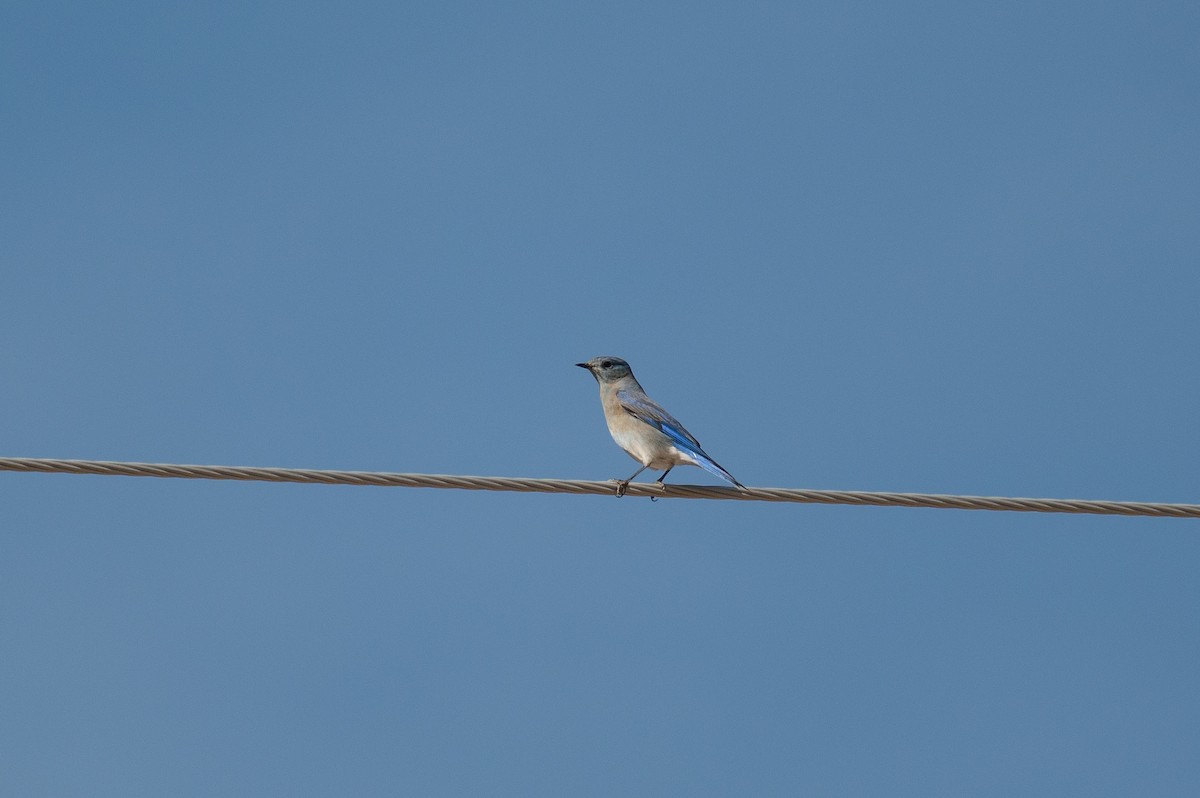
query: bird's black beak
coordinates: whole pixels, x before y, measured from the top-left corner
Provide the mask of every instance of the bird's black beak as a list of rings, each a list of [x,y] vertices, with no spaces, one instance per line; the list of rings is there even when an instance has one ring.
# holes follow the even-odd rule
[[[587,369],[591,372],[591,368],[590,364],[586,363],[578,363],[574,365],[576,365],[579,367]]]

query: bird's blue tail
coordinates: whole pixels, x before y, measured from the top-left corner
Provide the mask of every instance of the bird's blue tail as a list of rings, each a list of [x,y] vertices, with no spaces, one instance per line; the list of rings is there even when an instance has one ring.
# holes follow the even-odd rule
[[[727,471],[712,459],[702,452],[693,452],[698,464],[707,471],[741,489],[745,491],[745,487],[740,483]]]

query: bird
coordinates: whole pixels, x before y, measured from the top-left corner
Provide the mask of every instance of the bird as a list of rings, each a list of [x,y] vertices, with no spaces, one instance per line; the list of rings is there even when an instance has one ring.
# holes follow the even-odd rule
[[[680,422],[646,394],[626,361],[616,356],[598,356],[576,365],[589,371],[598,383],[603,411],[611,437],[621,448],[642,466],[627,479],[617,481],[617,496],[623,496],[632,480],[648,468],[664,471],[656,481],[660,486],[675,465],[692,465],[700,467],[744,491],[745,487],[705,452],[696,438],[689,433]]]

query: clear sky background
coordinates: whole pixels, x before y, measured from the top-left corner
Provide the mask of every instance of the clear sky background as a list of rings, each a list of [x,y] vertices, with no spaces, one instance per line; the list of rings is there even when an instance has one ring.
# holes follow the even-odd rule
[[[572,364],[602,353],[628,358],[641,381],[745,485],[1160,501],[1200,502],[1200,369],[1200,7],[1195,2],[919,3],[65,3],[7,2],[0,13],[0,455],[596,479],[627,476],[636,466],[606,435],[593,379]],[[0,793],[16,796],[1200,795],[1200,521],[0,474]],[[678,469],[670,480],[714,484],[700,469]]]

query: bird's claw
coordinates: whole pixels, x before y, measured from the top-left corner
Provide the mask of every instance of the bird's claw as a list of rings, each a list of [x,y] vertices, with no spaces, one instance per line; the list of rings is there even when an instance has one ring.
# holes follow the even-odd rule
[[[625,495],[629,484],[629,480],[614,480],[616,483],[616,496],[619,498]]]

